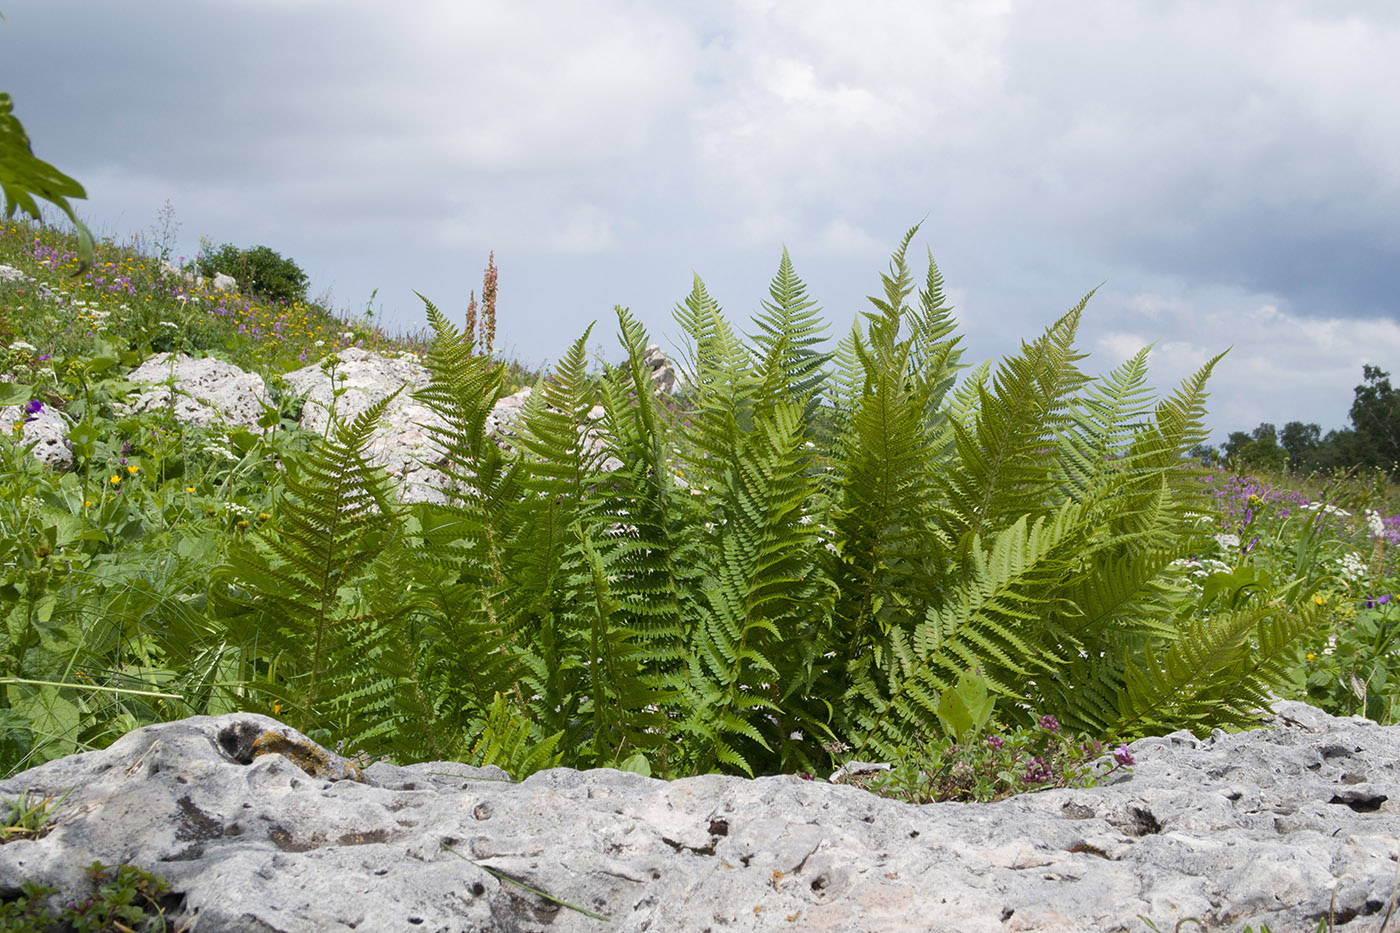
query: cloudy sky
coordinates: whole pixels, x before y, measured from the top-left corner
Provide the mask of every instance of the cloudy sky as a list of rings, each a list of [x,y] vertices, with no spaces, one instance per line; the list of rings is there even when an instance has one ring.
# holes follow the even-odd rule
[[[179,224],[176,254],[193,255],[201,239],[269,247],[297,261],[337,310],[362,311],[375,288],[374,314],[393,331],[425,323],[415,289],[458,318],[493,249],[500,272],[498,347],[534,365],[558,358],[593,319],[600,322],[589,345],[616,359],[614,304],[630,307],[665,347],[679,339],[670,315],[697,273],[741,330],[759,305],[785,248],[838,335],[845,334],[905,230],[922,221],[913,256],[935,256],[975,360],[1014,351],[1101,282],[1080,331],[1090,370],[1105,371],[1151,342],[1153,383],[1172,387],[1214,353],[1233,346],[1213,381],[1210,422],[1214,434],[1297,419],[1342,427],[1364,362],[1400,371],[1400,118],[1400,4],[1341,0],[1122,3],[1109,0],[869,0],[858,7],[847,0],[571,0],[398,0],[0,0],[0,89],[10,92],[38,154],[83,182],[90,198],[79,210],[98,235],[159,242],[158,212],[168,200]]]

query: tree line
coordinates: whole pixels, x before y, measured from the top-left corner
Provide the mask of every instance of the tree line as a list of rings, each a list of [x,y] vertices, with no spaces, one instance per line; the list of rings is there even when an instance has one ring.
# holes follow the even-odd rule
[[[1324,437],[1319,424],[1290,421],[1280,431],[1273,423],[1263,422],[1250,432],[1234,431],[1219,449],[1203,445],[1195,451],[1205,459],[1221,459],[1249,468],[1308,473],[1336,468],[1375,467],[1400,478],[1400,393],[1391,385],[1389,373],[1369,364],[1363,366],[1363,383],[1357,386],[1349,414],[1350,426],[1328,431]]]

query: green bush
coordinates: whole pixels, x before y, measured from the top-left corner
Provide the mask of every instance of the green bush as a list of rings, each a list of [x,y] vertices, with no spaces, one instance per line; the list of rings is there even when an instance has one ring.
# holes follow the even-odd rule
[[[234,277],[244,291],[256,294],[268,300],[287,303],[304,300],[308,283],[307,275],[292,259],[285,258],[265,245],[243,250],[226,243],[211,252],[205,252],[195,262],[200,275],[208,277],[221,273]]]

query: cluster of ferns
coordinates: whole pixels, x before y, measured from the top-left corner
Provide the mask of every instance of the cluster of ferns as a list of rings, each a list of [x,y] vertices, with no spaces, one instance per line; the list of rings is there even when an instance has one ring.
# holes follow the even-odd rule
[[[838,746],[864,759],[892,757],[938,730],[937,700],[965,671],[979,671],[997,699],[997,720],[1009,728],[1053,714],[1066,729],[1113,739],[1250,724],[1318,623],[1304,601],[1257,596],[1203,609],[1172,563],[1198,550],[1206,494],[1186,452],[1202,440],[1206,381],[1219,356],[1160,401],[1147,385],[1147,349],[1101,377],[1083,374],[1074,341],[1087,297],[1012,357],[967,368],[933,257],[920,289],[905,258],[913,229],[894,254],[880,296],[830,352],[822,319],[785,253],[751,337],[735,333],[699,280],[674,315],[687,343],[684,386],[672,398],[657,395],[644,357],[649,334],[625,308],[615,311],[626,362],[591,373],[583,334],[530,397],[507,449],[486,435],[484,422],[502,393],[503,366],[485,357],[424,298],[435,339],[426,361],[433,381],[416,396],[442,419],[434,432],[449,502],[402,504],[366,449],[387,399],[350,423],[337,422],[322,443],[292,464],[274,532],[251,542],[218,586],[222,611],[267,660],[254,685],[275,700],[281,718],[331,746],[404,761],[453,759],[502,764],[518,775],[545,766],[624,766],[670,777],[715,771],[748,774],[830,770]]]

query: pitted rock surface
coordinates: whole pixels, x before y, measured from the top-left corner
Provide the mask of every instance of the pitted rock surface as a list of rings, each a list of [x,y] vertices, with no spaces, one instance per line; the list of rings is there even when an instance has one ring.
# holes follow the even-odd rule
[[[771,930],[880,931],[1147,931],[1140,914],[1167,931],[1182,917],[1197,917],[1210,929],[1312,931],[1336,894],[1336,929],[1376,930],[1395,880],[1400,840],[1400,731],[1280,701],[1268,728],[1196,739],[1185,732],[1133,743],[1134,773],[1106,787],[1050,790],[990,804],[901,804],[852,787],[786,776],[745,779],[712,775],[667,782],[612,770],[550,770],[512,784],[501,771],[442,762],[402,767],[376,763],[363,771],[270,718],[249,714],[203,717],[141,729],[103,750],[55,761],[0,782],[0,798],[67,793],[48,836],[0,845],[0,897],[13,895],[23,878],[79,893],[90,862],[129,863],[165,876],[200,931],[738,931]]]
[[[13,431],[13,425],[21,424],[19,442],[23,445],[33,444],[31,456],[52,467],[60,469],[71,466],[73,458],[68,432],[71,426],[67,415],[51,406],[45,406],[43,410],[33,415],[28,414],[23,406],[0,407],[0,428]]]
[[[217,422],[244,427],[255,427],[264,412],[263,404],[267,402],[266,386],[261,376],[246,372],[230,363],[212,357],[196,358],[181,354],[159,353],[148,359],[127,376],[133,382],[159,384],[173,381],[173,414],[178,420],[207,427]],[[130,403],[129,410],[134,413],[171,406],[171,386],[157,385],[144,391]]]
[[[306,398],[301,420],[302,427],[313,432],[323,432],[333,400],[337,417],[348,422],[371,406],[402,387],[384,412],[369,447],[372,461],[382,466],[400,483],[400,500],[446,502],[443,490],[448,478],[433,465],[443,463],[431,430],[446,428],[446,423],[435,412],[413,398],[413,393],[428,386],[431,375],[415,357],[388,357],[352,346],[337,353],[341,361],[334,369],[334,386],[331,375],[317,363],[286,374],[285,381]],[[533,391],[528,387],[499,400],[485,420],[485,433],[507,449],[515,435],[513,427]],[[595,432],[584,428],[586,440],[594,450],[600,443]],[[604,469],[621,467],[620,461],[612,460]],[[345,389],[338,399],[333,397],[334,389]]]

